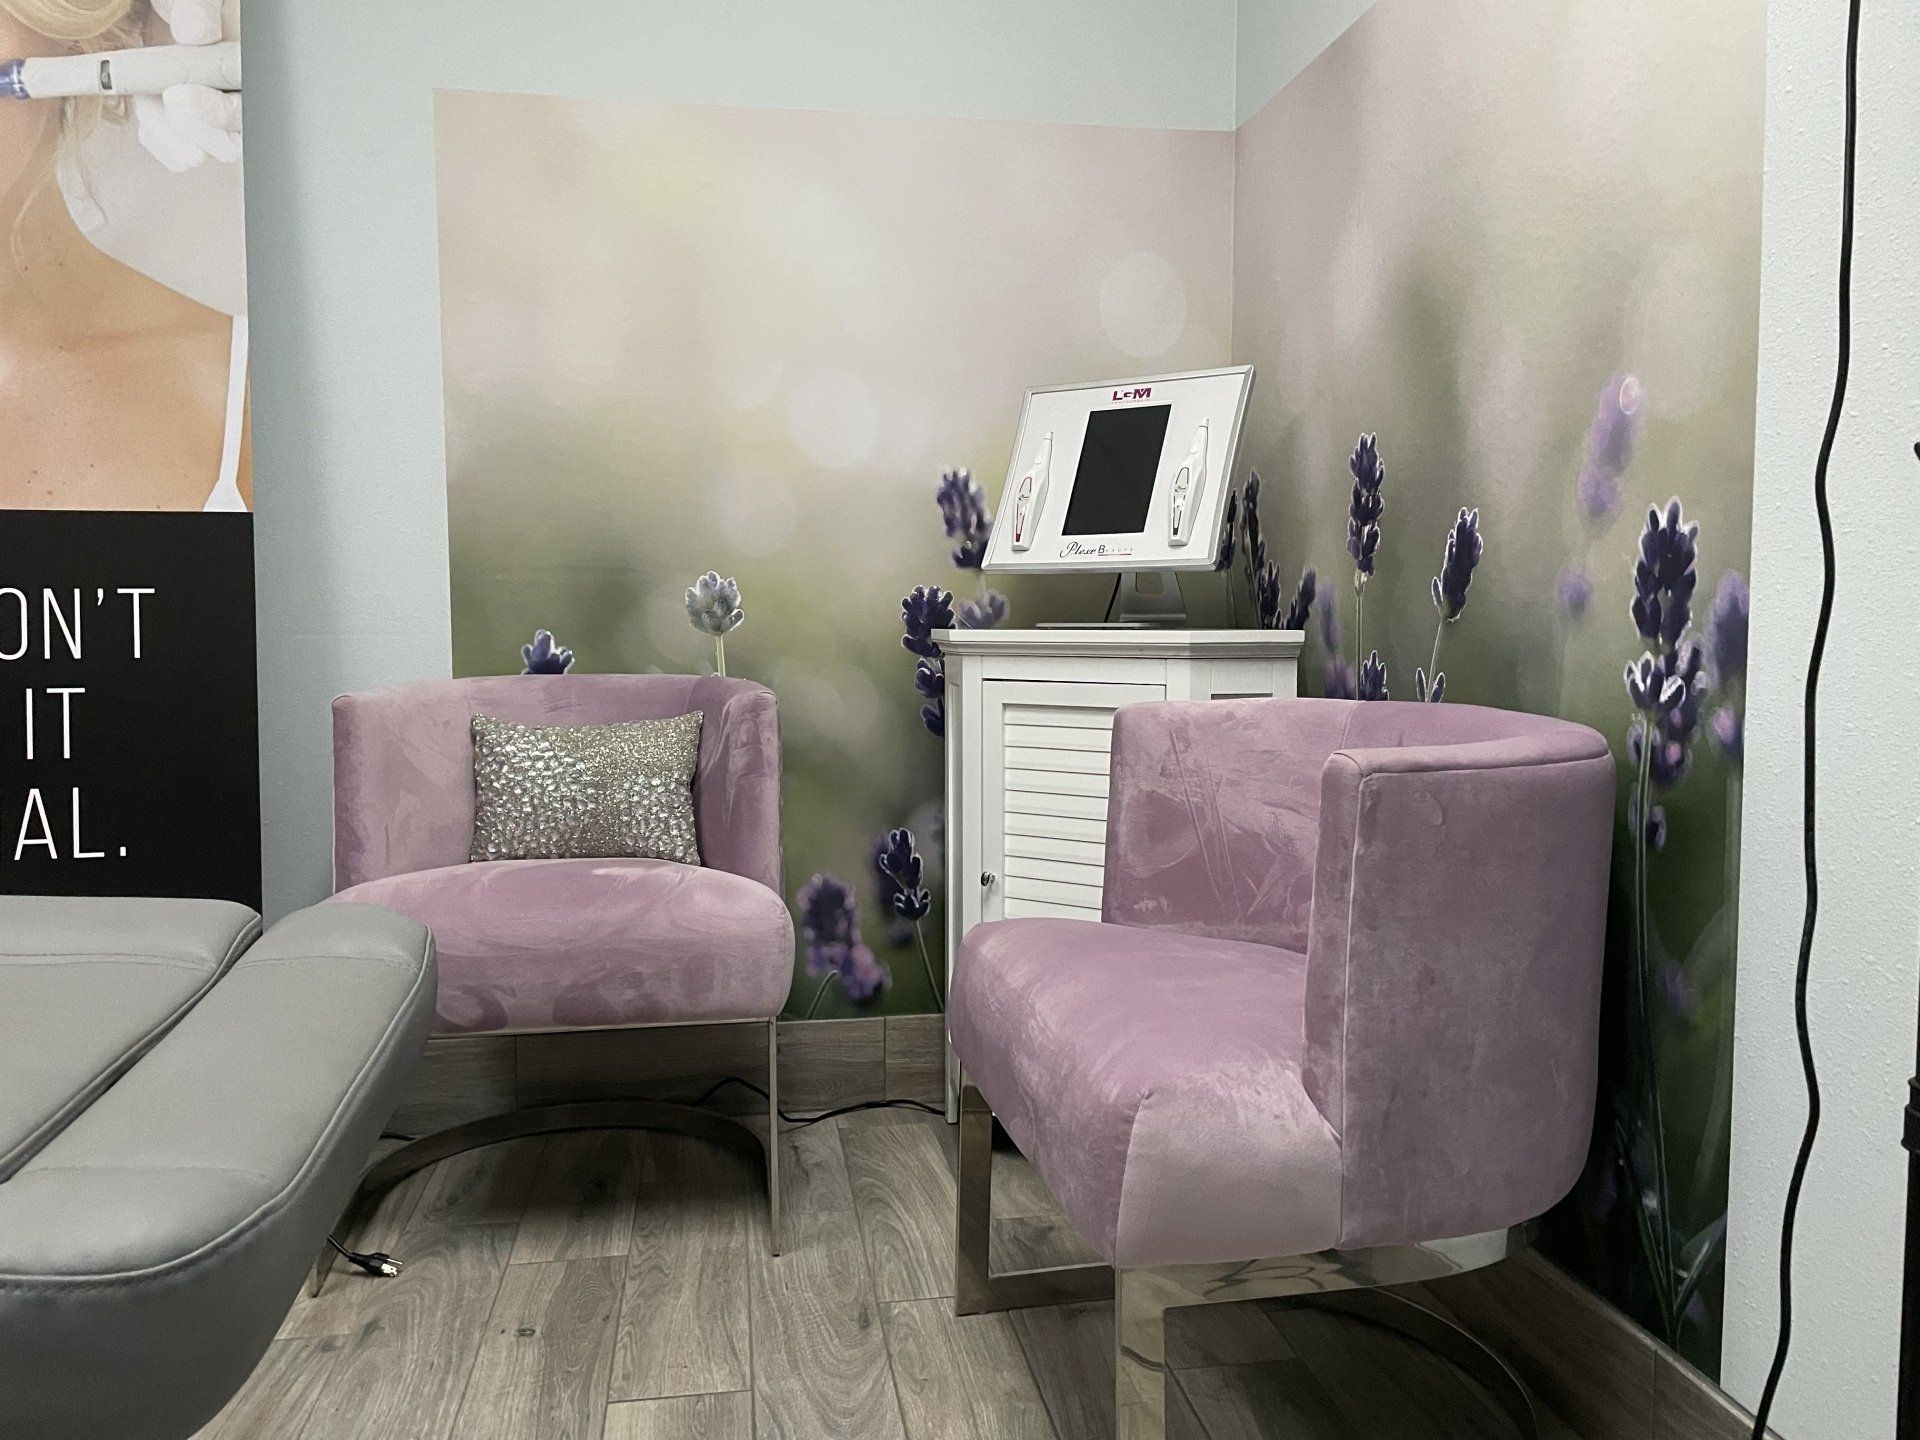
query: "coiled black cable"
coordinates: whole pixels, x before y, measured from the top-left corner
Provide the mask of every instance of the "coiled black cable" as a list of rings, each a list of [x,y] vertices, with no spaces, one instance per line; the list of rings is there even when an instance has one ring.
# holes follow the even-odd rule
[[[1845,109],[1837,305],[1838,355],[1830,409],[1814,472],[1813,495],[1821,540],[1823,570],[1821,594],[1804,689],[1802,831],[1805,889],[1803,923],[1795,971],[1794,1013],[1800,1057],[1808,1104],[1806,1122],[1783,1207],[1780,1241],[1779,1326],[1775,1352],[1751,1432],[1754,1440],[1766,1440],[1767,1425],[1789,1353],[1792,1335],[1792,1264],[1798,1209],[1821,1118],[1821,1093],[1812,1045],[1808,1009],[1808,984],[1818,911],[1818,879],[1816,833],[1817,698],[1836,590],[1836,556],[1828,493],[1830,465],[1843,414],[1850,368],[1857,126],[1858,55],[1862,0],[1850,0],[1845,65]]]

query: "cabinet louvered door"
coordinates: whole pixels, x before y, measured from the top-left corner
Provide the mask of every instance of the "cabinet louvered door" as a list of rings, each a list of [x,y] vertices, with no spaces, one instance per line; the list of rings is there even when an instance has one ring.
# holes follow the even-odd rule
[[[1093,682],[1058,684],[988,681],[983,685],[981,854],[984,864],[981,914],[984,919],[1047,917],[1098,920],[1101,906],[1111,738],[1114,712],[1123,705],[1166,698],[1164,685]]]

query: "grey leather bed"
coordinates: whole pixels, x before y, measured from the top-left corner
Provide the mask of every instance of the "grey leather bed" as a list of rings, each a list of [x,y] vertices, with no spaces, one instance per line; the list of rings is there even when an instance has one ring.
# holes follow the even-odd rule
[[[269,1342],[358,1179],[431,1023],[435,985],[431,938],[419,924],[377,907],[335,903],[293,914],[262,935],[259,917],[245,907],[214,901],[0,897],[0,1435],[25,1440],[185,1440],[241,1386]]]

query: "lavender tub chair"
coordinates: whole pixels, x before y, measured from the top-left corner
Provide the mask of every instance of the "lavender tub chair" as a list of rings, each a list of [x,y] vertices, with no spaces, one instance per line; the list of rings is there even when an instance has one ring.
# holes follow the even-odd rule
[[[1435,1343],[1483,1380],[1526,1434],[1534,1428],[1526,1390],[1487,1353],[1431,1313],[1377,1290],[1488,1265],[1525,1245],[1533,1221],[1568,1193],[1586,1158],[1593,1116],[1615,771],[1605,740],[1579,724],[1464,705],[1267,700],[1143,704],[1122,709],[1114,724],[1102,922],[1031,918],[979,924],[957,954],[949,1021],[962,1076],[956,1306],[962,1314],[1113,1293],[1116,1300],[1116,1409],[1120,1440],[1163,1440],[1166,1310],[1185,1305],[1346,1292],[1339,1306]],[[996,1274],[988,1266],[992,1124],[997,1117],[1106,1265]]]
[[[697,1107],[639,1100],[548,1105],[486,1118],[407,1144],[368,1171],[342,1228],[401,1178],[449,1156],[515,1137],[580,1129],[644,1128],[692,1134],[765,1156],[773,1249],[780,1249],[777,1019],[790,993],[793,927],[782,896],[781,756],[774,694],[758,684],[716,677],[657,675],[493,676],[415,684],[338,698],[334,703],[335,899],[383,905],[427,925],[440,955],[435,1035],[499,1035],[717,1024],[765,1026],[769,1074],[766,1141],[730,1118]],[[515,860],[469,863],[474,804],[470,722],[477,713],[538,725],[600,724],[671,717],[697,710],[704,715],[693,790],[701,867],[643,859]]]

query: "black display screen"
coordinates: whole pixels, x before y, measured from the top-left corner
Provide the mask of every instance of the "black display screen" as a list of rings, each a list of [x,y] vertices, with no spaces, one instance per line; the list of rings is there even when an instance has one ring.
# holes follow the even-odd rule
[[[1091,412],[1062,533],[1067,536],[1136,533],[1144,530],[1170,415],[1171,405],[1118,408]]]

